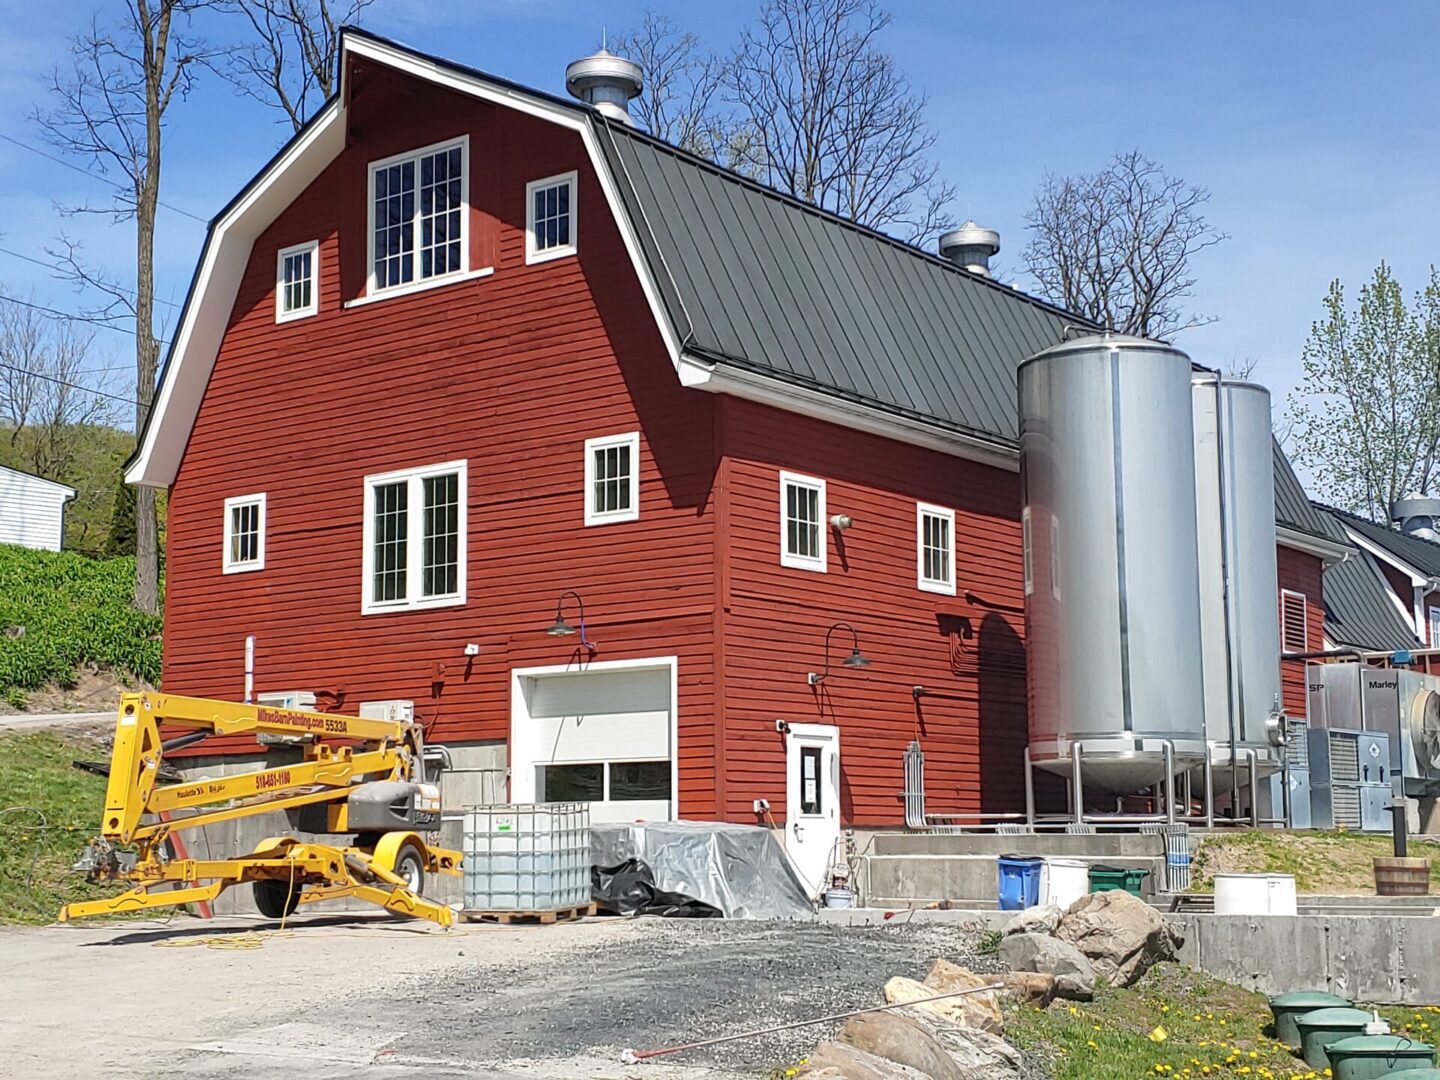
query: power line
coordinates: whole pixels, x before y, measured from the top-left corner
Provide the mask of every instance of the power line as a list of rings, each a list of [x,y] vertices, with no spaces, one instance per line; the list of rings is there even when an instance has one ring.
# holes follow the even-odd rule
[[[141,406],[139,402],[134,399],[127,398],[70,381],[6,363],[0,363],[1,368],[29,376],[42,379],[60,385],[134,406]]]
[[[116,189],[123,191],[127,190],[123,184],[99,173],[87,169],[41,150],[4,133],[0,133],[0,139],[26,150],[54,163],[107,184]],[[157,200],[158,205],[197,222],[208,225],[208,221],[200,216],[163,201]]]
[[[89,318],[9,296],[0,293],[0,302],[8,302],[36,310],[67,321],[84,323],[107,329],[133,337],[136,336],[136,331],[95,318]],[[155,341],[162,345],[169,345],[169,340],[156,336]]]
[[[6,248],[0,247],[0,252],[20,260],[50,269],[60,274],[69,276],[70,272],[58,264],[52,263]],[[180,308],[179,304],[154,296],[154,302],[166,305],[172,308]],[[117,285],[113,288],[130,296],[135,296],[135,292]]]

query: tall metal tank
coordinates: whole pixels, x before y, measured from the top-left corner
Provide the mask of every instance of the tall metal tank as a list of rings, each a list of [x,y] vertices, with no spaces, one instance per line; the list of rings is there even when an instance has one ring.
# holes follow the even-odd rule
[[[1105,334],[1063,343],[1028,359],[1019,369],[1020,437],[1026,570],[1031,761],[1048,771],[1070,776],[1072,746],[1079,741],[1085,782],[1119,794],[1134,792],[1163,779],[1165,743],[1171,744],[1177,773],[1202,762],[1206,751],[1195,514],[1195,473],[1191,410],[1191,363],[1185,354],[1161,342]]]
[[[1213,760],[1225,782],[1232,763],[1247,769],[1249,753],[1256,755],[1262,776],[1279,767],[1278,745],[1281,711],[1280,651],[1276,607],[1278,595],[1270,395],[1264,387],[1206,372],[1191,376],[1194,425],[1196,509],[1207,733]]]

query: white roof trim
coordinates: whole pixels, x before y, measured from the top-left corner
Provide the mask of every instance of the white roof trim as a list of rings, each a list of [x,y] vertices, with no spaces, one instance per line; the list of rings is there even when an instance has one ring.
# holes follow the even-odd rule
[[[1412,586],[1422,586],[1431,581],[1431,577],[1398,556],[1388,549],[1371,541],[1362,533],[1341,523],[1351,541],[1378,559],[1387,563],[1410,577]]]
[[[1277,543],[1285,547],[1321,558],[1327,566],[1347,558],[1350,549],[1343,544],[1283,526],[1277,523],[1276,530]]]
[[[6,466],[0,464],[0,472],[19,477],[25,481],[34,484],[52,488],[65,493],[65,501],[76,496],[77,490],[71,486],[58,482],[21,470]]]

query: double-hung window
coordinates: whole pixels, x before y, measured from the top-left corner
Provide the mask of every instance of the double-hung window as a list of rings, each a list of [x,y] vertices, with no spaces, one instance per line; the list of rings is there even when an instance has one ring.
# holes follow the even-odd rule
[[[421,468],[365,477],[365,498],[362,613],[464,604],[466,587],[466,515],[467,465],[463,460]]]
[[[587,440],[585,444],[585,500],[584,519],[586,526],[636,520],[639,516],[639,438],[638,431],[624,434]]]
[[[918,586],[921,590],[951,595],[956,593],[954,562],[955,558],[954,511],[920,502],[917,506],[917,568]]]
[[[536,263],[576,253],[577,207],[576,203],[577,173],[571,172],[528,183],[526,191],[527,208],[526,263]]]
[[[318,241],[311,241],[279,250],[277,258],[276,304],[276,322],[280,323],[316,314],[318,310],[319,268]]]
[[[227,574],[263,570],[265,553],[266,497],[265,492],[229,498],[224,502],[223,572]]]
[[[372,163],[369,169],[370,231],[369,238],[369,294],[416,287],[429,282],[463,274],[467,271],[468,136]]]
[[[1430,648],[1440,648],[1440,607],[1428,607],[1429,642]]]
[[[824,572],[827,565],[827,546],[824,528],[826,509],[826,486],[823,480],[782,471],[780,475],[780,540],[782,565]]]

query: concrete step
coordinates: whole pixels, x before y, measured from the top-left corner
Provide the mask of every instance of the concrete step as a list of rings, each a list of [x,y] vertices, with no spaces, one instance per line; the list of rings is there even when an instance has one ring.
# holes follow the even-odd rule
[[[876,855],[969,855],[995,857],[1000,855],[1055,856],[1093,859],[1160,856],[1164,854],[1164,839],[1160,836],[1119,832],[1076,835],[1050,832],[1023,834],[881,832],[873,834],[870,852]]]
[[[998,865],[995,855],[908,854],[904,855],[871,855],[863,857],[857,882],[865,902],[871,906],[900,906],[944,900],[993,905],[998,893]],[[1144,884],[1147,896],[1162,887],[1163,855],[1150,856],[1099,856],[1085,858],[1087,862],[1125,868],[1138,868],[1151,871]]]

